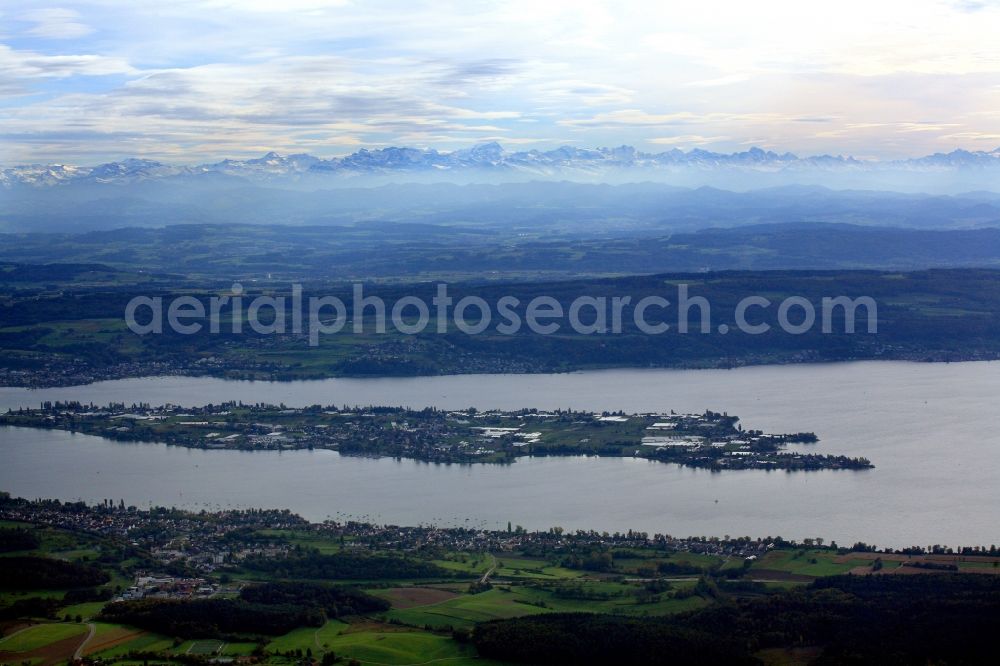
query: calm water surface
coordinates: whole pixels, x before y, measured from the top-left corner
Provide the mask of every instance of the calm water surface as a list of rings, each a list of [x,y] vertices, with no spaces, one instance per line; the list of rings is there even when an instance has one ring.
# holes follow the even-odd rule
[[[734,370],[614,370],[552,375],[475,375],[422,378],[350,379],[280,383],[168,377],[101,382],[89,386],[35,390],[0,388],[0,408],[34,406],[43,400],[126,401],[195,405],[228,400],[283,402],[291,407],[312,404],[383,404],[453,408],[553,408],[702,411],[706,408],[740,415],[745,426],[773,432],[812,430],[822,439],[813,451],[867,456],[876,470],[799,473],[748,471],[714,473],[639,460],[571,458],[523,459],[509,466],[452,466],[386,459],[358,459],[327,451],[259,452],[200,451],[155,444],[122,444],[90,436],[0,427],[0,488],[19,496],[96,500],[109,497],[144,506],[150,503],[192,507],[260,506],[288,508],[314,520],[349,516],[402,524],[430,523],[505,526],[508,520],[529,528],[637,529],[683,535],[821,536],[844,543],[860,540],[881,545],[1000,544],[1000,363],[929,364],[869,362],[842,364],[752,367]]]

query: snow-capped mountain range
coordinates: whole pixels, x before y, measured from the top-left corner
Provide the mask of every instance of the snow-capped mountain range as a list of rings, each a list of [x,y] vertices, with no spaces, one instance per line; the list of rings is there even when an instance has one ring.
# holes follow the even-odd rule
[[[47,165],[23,165],[0,169],[0,184],[7,188],[22,186],[44,187],[75,183],[110,184],[174,178],[229,177],[253,182],[324,181],[372,176],[430,177],[445,180],[490,174],[494,177],[533,179],[557,178],[589,180],[628,175],[630,180],[685,171],[731,171],[749,173],[844,172],[951,172],[1000,170],[1000,147],[990,152],[958,150],[911,159],[887,161],[858,160],[852,157],[824,155],[804,157],[752,148],[746,151],[726,154],[697,149],[646,153],[631,147],[584,149],[567,146],[547,151],[537,150],[510,152],[494,142],[450,152],[402,147],[363,149],[347,156],[325,159],[305,154],[281,155],[272,151],[257,159],[233,160],[190,166],[171,165],[152,160],[132,158],[95,166]]]

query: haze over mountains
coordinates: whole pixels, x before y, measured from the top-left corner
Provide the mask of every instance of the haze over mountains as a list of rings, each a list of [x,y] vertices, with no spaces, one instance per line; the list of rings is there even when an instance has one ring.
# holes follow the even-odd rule
[[[187,166],[134,158],[92,166],[57,164],[13,166],[0,170],[0,184],[7,189],[25,186],[128,184],[154,180],[223,184],[228,181],[287,186],[309,189],[377,184],[389,182],[504,182],[547,179],[618,183],[650,180],[690,186],[709,185],[736,188],[808,183],[912,191],[949,192],[996,188],[1000,171],[1000,148],[990,151],[957,150],[904,160],[880,161],[825,155],[803,157],[756,148],[729,154],[696,149],[646,153],[629,146],[589,149],[566,146],[547,151],[536,150],[509,152],[494,142],[450,152],[416,148],[394,147],[361,150],[346,156],[325,159],[306,154],[280,155],[272,151],[257,159],[226,159],[219,162]]]
[[[160,228],[135,228],[72,234],[25,234],[8,236],[0,247],[0,263],[17,264],[0,270],[0,282],[21,282],[61,275],[69,263],[89,271],[95,265],[118,270],[193,275],[225,279],[268,279],[280,281],[311,279],[387,279],[532,280],[541,278],[735,270],[875,269],[890,270],[967,267],[1000,267],[1000,228],[940,231],[831,224],[771,224],[673,234],[590,237],[542,233],[529,237],[483,228],[371,222],[341,227],[241,225],[177,225]]]
[[[371,222],[490,228],[518,237],[558,234],[570,237],[598,237],[674,233],[712,227],[735,227],[750,224],[794,222],[825,222],[930,229],[949,229],[1000,226],[1000,195],[984,191],[951,196],[855,190],[833,190],[817,186],[792,186],[737,192],[708,187],[682,188],[651,182],[616,185],[555,182],[483,184],[397,184],[366,188],[341,188],[306,191],[229,181],[223,186],[151,179],[126,186],[90,185],[15,188],[0,198],[0,232],[81,232],[129,227],[158,227],[180,224],[235,224],[340,226]]]
[[[405,148],[362,150],[340,159],[270,153],[260,158],[181,167],[137,158],[85,168],[64,165],[15,167],[2,171],[0,194],[0,261],[23,263],[95,262],[121,269],[199,274],[351,277],[599,275],[737,269],[868,268],[908,269],[1000,265],[1000,151],[938,154],[916,159],[882,162],[827,156],[803,158],[755,149],[733,154],[673,150],[651,155],[630,148],[507,152],[495,142],[449,153]]]

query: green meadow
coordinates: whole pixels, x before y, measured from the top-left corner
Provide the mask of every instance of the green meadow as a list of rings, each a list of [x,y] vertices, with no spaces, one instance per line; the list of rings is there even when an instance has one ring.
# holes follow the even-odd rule
[[[0,639],[0,651],[19,652],[28,652],[71,637],[82,636],[88,629],[82,624],[58,623],[47,623],[37,625]]]

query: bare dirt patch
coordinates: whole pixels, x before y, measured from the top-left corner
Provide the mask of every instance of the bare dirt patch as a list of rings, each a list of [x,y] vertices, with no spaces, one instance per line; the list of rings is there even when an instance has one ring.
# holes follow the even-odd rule
[[[961,568],[958,573],[967,574],[973,574],[996,575],[1000,575],[1000,571],[996,569],[990,568]]]
[[[341,635],[355,633],[383,633],[396,632],[400,633],[413,632],[414,628],[401,625],[397,625],[368,620],[360,620],[362,621],[352,622],[341,632]]]
[[[18,663],[37,659],[41,660],[39,666],[51,666],[57,664],[63,664],[71,658],[85,636],[81,635],[67,638],[34,650],[23,652],[10,652],[0,651],[0,663]]]
[[[767,666],[806,666],[814,661],[822,653],[822,649],[817,647],[803,647],[799,648],[770,648],[758,651],[755,655]]]
[[[896,562],[915,561],[913,562],[927,561],[947,563],[959,563],[963,562],[986,563],[1000,562],[1000,557],[988,556],[976,556],[952,554],[927,554],[911,555],[888,553],[862,552],[850,552],[845,554],[838,555],[834,558],[834,562],[840,563],[863,560],[870,561],[880,559],[884,562],[892,561]]]
[[[17,621],[13,621],[11,622],[6,622],[0,623],[0,635],[5,637],[31,627],[33,624],[29,622]]]
[[[909,567],[891,566],[886,566],[879,570],[875,571],[868,565],[859,565],[847,572],[852,575],[901,575],[925,573],[935,573],[934,571]]]
[[[464,593],[468,587],[468,583],[460,582],[455,583],[442,583],[430,584],[423,586],[429,589],[434,589],[450,591],[459,594]]]
[[[386,599],[397,609],[405,609],[439,603],[460,596],[455,592],[446,589],[423,587],[399,587],[380,591],[379,595]]]
[[[752,578],[756,580],[760,580],[782,582],[810,582],[815,580],[815,576],[811,576],[802,574],[797,574],[779,570],[763,569],[754,569],[752,572]]]
[[[86,646],[84,650],[84,656],[85,656],[116,647],[122,644],[145,635],[147,631],[125,628],[120,628],[109,631],[99,636],[95,636]]]

